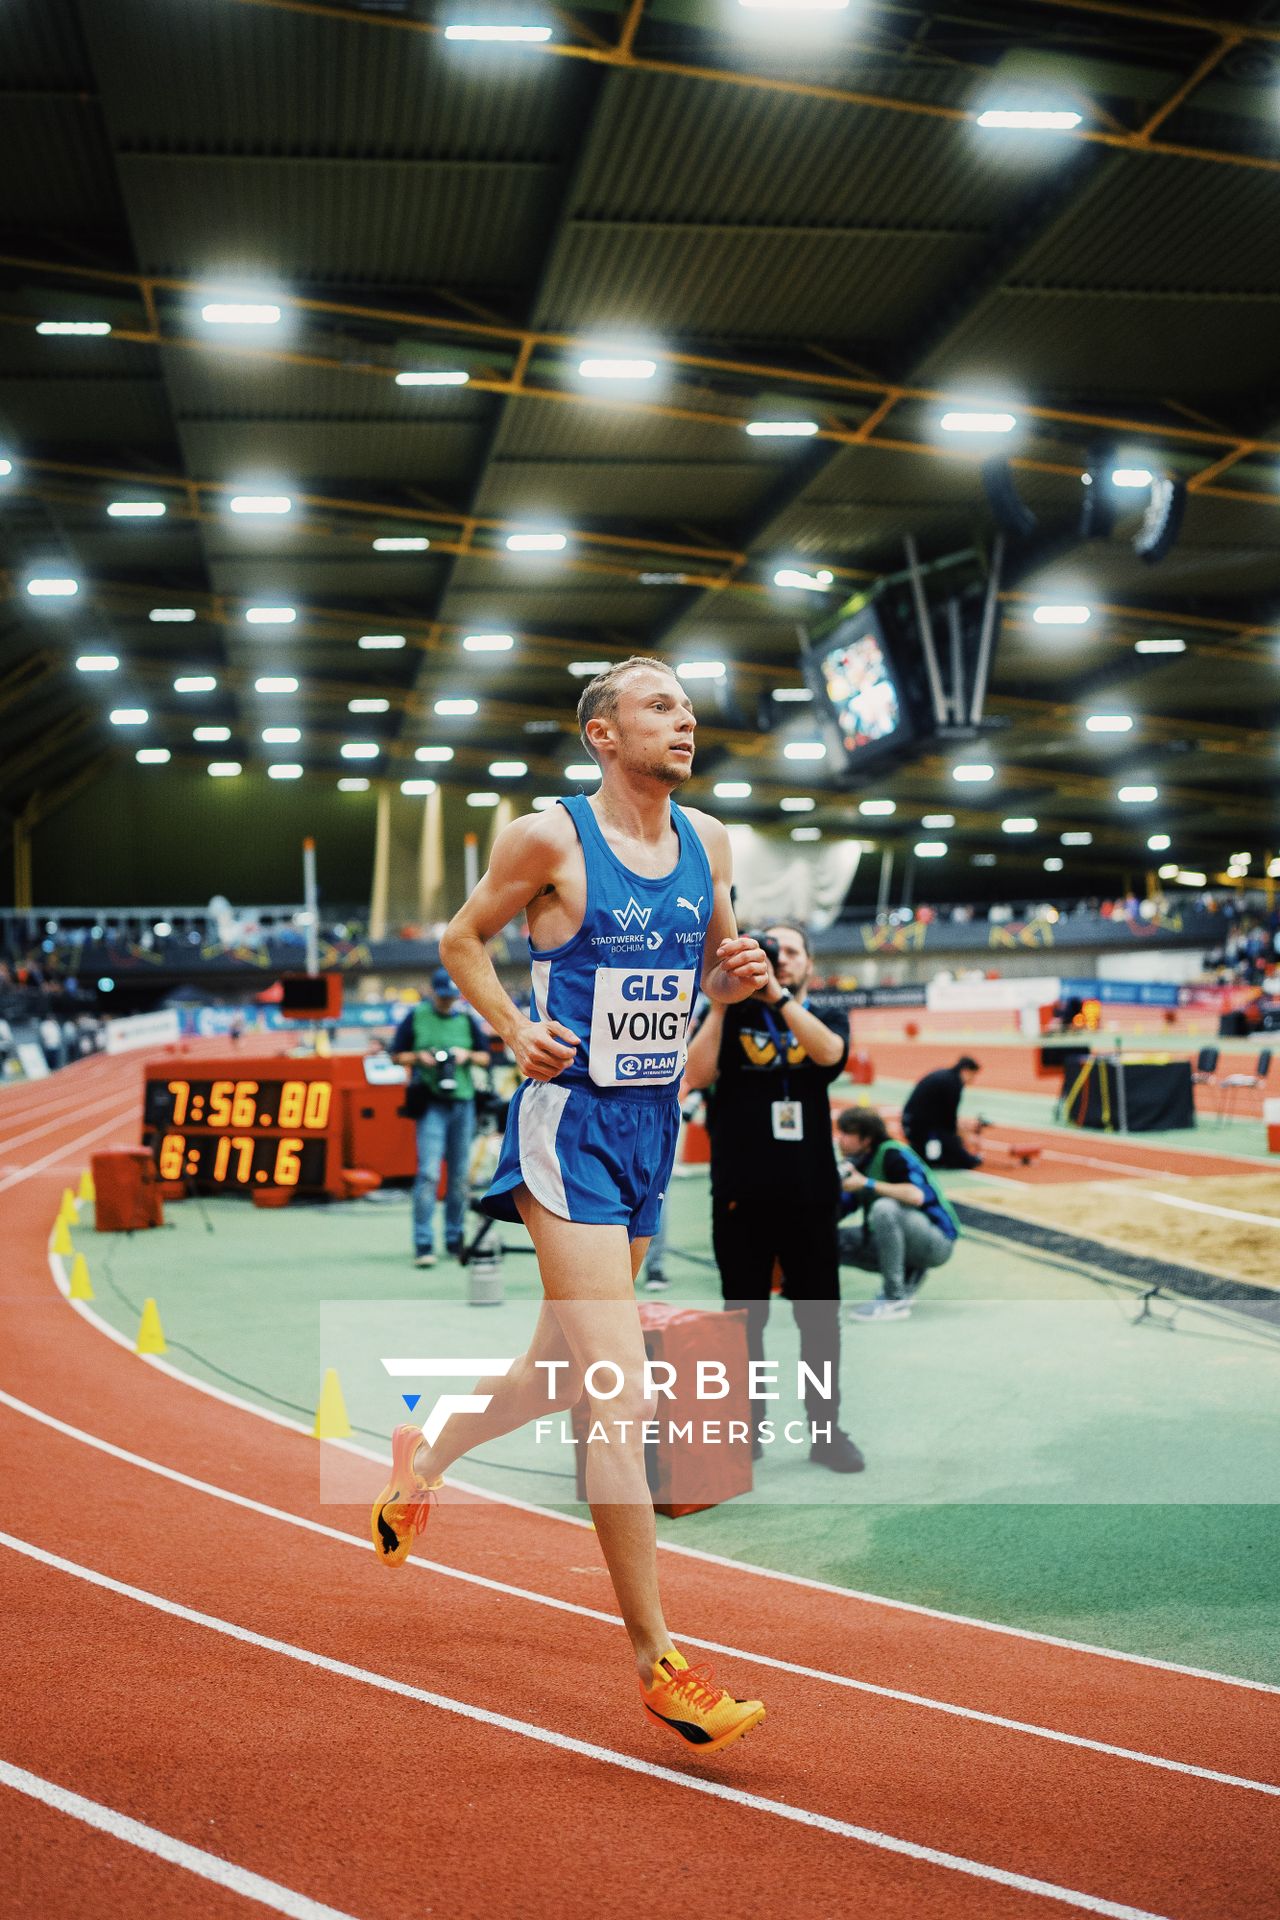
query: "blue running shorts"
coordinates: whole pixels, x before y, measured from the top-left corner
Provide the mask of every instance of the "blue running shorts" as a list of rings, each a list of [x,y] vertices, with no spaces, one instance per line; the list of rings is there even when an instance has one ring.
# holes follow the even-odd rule
[[[603,1095],[579,1086],[525,1080],[511,1100],[500,1159],[490,1188],[479,1205],[491,1218],[518,1221],[513,1190],[523,1184],[540,1204],[563,1219],[586,1224],[622,1224],[632,1241],[655,1233],[675,1157],[680,1114],[674,1087]]]

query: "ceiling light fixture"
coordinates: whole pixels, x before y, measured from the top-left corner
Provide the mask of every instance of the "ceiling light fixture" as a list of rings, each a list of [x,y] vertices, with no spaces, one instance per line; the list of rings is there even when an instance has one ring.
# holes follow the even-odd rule
[[[407,370],[395,375],[395,384],[402,387],[437,387],[462,386],[469,382],[470,374],[463,370],[444,369],[440,370]]]
[[[395,634],[367,634],[359,637],[358,645],[361,650],[399,650],[405,648],[406,640],[405,635]]]
[[[109,517],[116,518],[159,518],[166,514],[167,508],[163,501],[116,501],[109,503],[106,510]]]
[[[446,716],[473,716],[478,710],[478,701],[469,697],[447,697],[435,700],[434,710],[437,715]]]
[[[263,303],[214,302],[202,307],[200,317],[207,325],[276,325],[281,321],[282,313],[278,305]]]
[[[715,783],[713,790],[715,797],[726,799],[741,799],[750,797],[752,790],[751,783],[743,781],[723,781]]]
[[[812,797],[798,796],[787,796],[780,799],[779,807],[782,812],[810,812],[816,809],[816,802]]]
[[[1087,716],[1085,724],[1087,731],[1097,734],[1124,734],[1133,729],[1133,720],[1131,716],[1120,714],[1094,714]]]
[[[349,760],[369,760],[377,757],[381,749],[376,742],[345,742],[340,745],[340,757]]]
[[[294,676],[261,676],[254,681],[255,691],[262,694],[290,694],[298,691],[299,682]]]
[[[53,577],[37,576],[27,580],[26,591],[31,598],[68,598],[76,596],[79,591],[79,582],[71,577]]]
[[[1153,785],[1128,785],[1120,787],[1117,794],[1118,801],[1127,804],[1143,804],[1155,801],[1158,797],[1158,788]]]
[[[187,675],[176,678],[173,683],[174,692],[181,694],[198,694],[213,691],[217,686],[216,676],[210,675]]]
[[[1073,831],[1060,834],[1060,844],[1067,846],[1090,846],[1094,840],[1091,832],[1083,831]]]
[[[1035,833],[1038,828],[1038,821],[1031,817],[1011,817],[1003,820],[1001,824],[1003,833],[1014,835],[1022,835]]]
[[[209,776],[217,778],[226,778],[238,776],[242,770],[241,763],[234,761],[220,761],[207,764],[207,772]]]
[[[84,673],[113,672],[119,668],[119,658],[113,654],[88,654],[77,657],[75,664],[77,670]]]
[[[1045,626],[1081,626],[1087,624],[1091,617],[1091,609],[1085,605],[1048,603],[1033,608],[1032,619],[1035,624]]]
[[[962,763],[952,767],[952,778],[957,782],[963,784],[982,784],[990,781],[994,778],[995,768],[987,763]]]
[[[337,783],[338,790],[344,792],[363,792],[368,791],[370,783],[366,777],[358,776],[348,776],[339,779]]]
[[[490,808],[495,807],[499,804],[501,797],[497,791],[489,790],[471,792],[466,796],[467,806],[474,808]]]
[[[196,610],[192,608],[177,607],[173,608],[152,608],[147,616],[152,623],[191,623],[197,618]]]
[[[726,666],[723,661],[713,660],[695,660],[678,663],[675,670],[678,677],[683,681],[716,680],[724,678],[726,673]]]
[[[109,322],[43,321],[37,324],[36,330],[38,334],[46,336],[72,336],[101,337],[109,335],[113,331]]]
[[[463,650],[472,653],[495,652],[503,652],[511,650],[514,645],[514,636],[508,633],[476,633],[465,635],[462,642]]]
[[[293,503],[291,496],[279,495],[274,496],[236,495],[229,500],[229,511],[236,515],[258,517],[286,515],[292,511]]]
[[[263,728],[260,737],[265,744],[296,744],[302,736],[298,727],[285,726]]]
[[[118,726],[128,726],[143,725],[148,722],[149,714],[146,709],[138,708],[119,708],[111,711],[108,716],[111,724]]]
[[[936,841],[920,841],[915,844],[914,852],[917,857],[926,859],[941,858],[947,854],[948,848],[946,842]]]
[[[453,760],[455,750],[449,746],[430,745],[417,748],[414,755],[415,759],[421,762],[434,763],[444,763]]]
[[[987,108],[977,116],[977,125],[985,129],[1021,130],[1067,132],[1081,125],[1083,116],[1073,109]]]
[[[654,360],[643,358],[627,358],[589,357],[581,360],[578,365],[578,374],[585,379],[632,381],[648,380],[656,376],[657,366]]]
[[[601,777],[602,770],[595,762],[572,763],[564,769],[564,776],[567,781],[580,782],[590,779],[597,779]]]
[[[1017,417],[1011,413],[1000,411],[975,411],[951,410],[942,415],[938,425],[944,431],[955,433],[988,434],[1006,434],[1012,432],[1018,424]]]
[[[813,697],[811,690],[803,687],[785,687],[773,689],[771,695],[772,700],[779,703],[809,703]]]
[[[500,760],[490,764],[488,769],[492,777],[509,778],[518,778],[524,776],[528,771],[527,763],[519,760],[504,761]]]
[[[812,575],[796,569],[783,567],[774,572],[773,581],[776,586],[809,592],[826,592],[833,582],[834,576],[829,570],[820,570]]]
[[[802,826],[791,829],[790,838],[796,842],[803,842],[818,841],[821,837],[821,829],[815,826]]]
[[[404,780],[400,784],[400,791],[404,794],[411,797],[419,797],[428,795],[437,791],[437,781],[426,778]]]
[[[515,553],[548,553],[562,551],[567,546],[567,537],[564,533],[549,532],[531,533],[510,534],[506,539],[505,544],[508,551]]]
[[[749,436],[760,438],[805,438],[815,436],[819,431],[819,423],[811,420],[796,419],[792,420],[757,420],[746,423],[745,430]]]
[[[428,550],[430,546],[429,538],[421,536],[394,536],[375,538],[372,543],[373,550],[380,552],[403,552]]]
[[[197,726],[193,731],[193,740],[199,743],[213,744],[227,742],[231,736],[231,728],[224,725]]]
[[[348,700],[348,711],[352,713],[386,713],[389,709],[389,700],[382,697],[361,697]]]
[[[294,623],[297,617],[297,610],[290,606],[275,606],[263,605],[248,607],[245,612],[245,619],[248,624],[261,625],[286,625]]]
[[[872,817],[889,817],[897,812],[896,802],[889,799],[867,799],[859,803],[859,812],[865,816]]]
[[[143,748],[136,751],[135,758],[139,764],[167,764],[171,758],[170,750],[166,748]]]
[[[1148,837],[1146,844],[1148,850],[1160,852],[1168,850],[1171,845],[1171,837],[1167,834],[1156,834]]]
[[[593,678],[606,672],[613,663],[608,661],[577,661],[568,663],[568,671],[576,678]]]
[[[1152,484],[1153,474],[1145,468],[1117,468],[1111,471],[1111,482],[1115,488],[1130,490],[1140,490]]]
[[[948,813],[935,813],[923,816],[921,823],[923,827],[934,830],[955,828],[955,817]]]
[[[783,758],[792,761],[816,761],[826,758],[827,749],[825,743],[812,741],[793,741],[785,744],[783,748]]]
[[[445,38],[450,41],[488,43],[500,42],[513,43],[542,43],[550,40],[552,30],[549,26],[457,23],[445,26]]]
[[[277,780],[290,780],[302,777],[304,769],[300,763],[277,763],[268,766],[267,771],[268,777]]]
[[[1136,642],[1134,650],[1141,654],[1178,654],[1186,651],[1186,642],[1180,638],[1172,637],[1142,639]]]

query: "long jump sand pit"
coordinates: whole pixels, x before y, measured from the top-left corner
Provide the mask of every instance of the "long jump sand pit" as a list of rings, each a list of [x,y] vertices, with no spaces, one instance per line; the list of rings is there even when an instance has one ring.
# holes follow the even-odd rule
[[[1189,1179],[1153,1175],[1137,1180],[991,1188],[982,1192],[981,1206],[1151,1258],[1200,1269],[1206,1273],[1274,1288],[1280,1295],[1280,1173],[1262,1172],[1238,1177]]]

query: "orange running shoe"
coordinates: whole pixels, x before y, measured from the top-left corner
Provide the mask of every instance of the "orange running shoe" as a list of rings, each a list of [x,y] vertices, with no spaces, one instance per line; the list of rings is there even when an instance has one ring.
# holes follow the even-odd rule
[[[415,1537],[424,1531],[429,1517],[432,1492],[443,1482],[428,1483],[413,1468],[415,1451],[423,1438],[422,1427],[403,1423],[393,1431],[391,1477],[372,1506],[371,1535],[380,1560],[386,1567],[397,1567],[407,1558]]]
[[[654,1664],[652,1687],[639,1682],[642,1703],[650,1719],[680,1737],[694,1757],[702,1758],[721,1751],[764,1720],[766,1710],[759,1700],[738,1700],[715,1684],[709,1668],[691,1666],[673,1647]]]

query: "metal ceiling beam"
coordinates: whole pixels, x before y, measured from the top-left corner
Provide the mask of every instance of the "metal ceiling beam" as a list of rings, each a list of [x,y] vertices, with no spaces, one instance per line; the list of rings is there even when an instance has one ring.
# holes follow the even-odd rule
[[[973,123],[970,110],[735,69],[710,67],[639,56],[617,44],[606,48],[550,42],[525,46],[528,57],[585,61],[621,71],[659,75],[832,104],[924,118],[965,125]],[[1141,134],[1081,126],[1055,136],[1061,142],[1191,160],[1264,172],[1280,172],[1280,159],[1143,138]],[[320,4],[318,0],[234,0],[236,4],[342,23],[436,36],[444,30],[434,22],[367,14]],[[1223,28],[1194,19],[1163,23],[1200,27],[1217,35]],[[1147,15],[1148,24],[1158,23],[1158,16]]]

